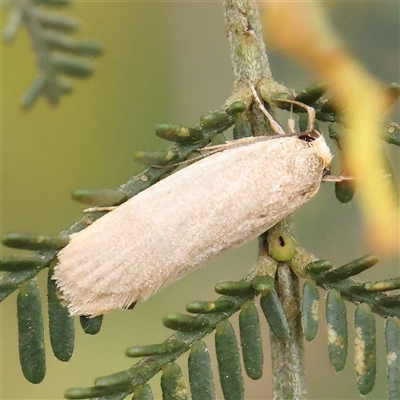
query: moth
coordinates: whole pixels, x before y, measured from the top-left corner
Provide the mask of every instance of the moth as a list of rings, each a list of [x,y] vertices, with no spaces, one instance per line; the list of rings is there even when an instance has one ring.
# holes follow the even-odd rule
[[[331,160],[331,153],[322,135],[313,128],[313,109],[304,105],[309,113],[309,128],[301,136],[284,134],[283,130],[268,112],[270,122],[281,135],[242,139],[216,153],[174,173],[133,197],[82,231],[71,235],[69,244],[60,251],[53,275],[61,295],[66,302],[71,315],[82,315],[93,317],[118,309],[127,308],[136,302],[146,300],[149,296],[201,266],[223,252],[247,242],[261,234],[313,197],[319,189],[323,176]]]

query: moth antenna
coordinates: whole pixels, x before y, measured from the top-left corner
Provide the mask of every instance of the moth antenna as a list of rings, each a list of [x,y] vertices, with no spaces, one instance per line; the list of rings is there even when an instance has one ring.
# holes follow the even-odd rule
[[[236,147],[245,146],[253,143],[260,142],[273,139],[279,137],[283,137],[280,133],[279,135],[275,135],[252,137],[247,137],[235,140],[227,141],[225,143],[206,147],[196,150],[199,152],[210,152],[207,154],[201,154],[198,156],[185,160],[178,162],[165,165],[152,165],[150,166],[156,168],[173,167],[177,167],[183,164],[188,163],[195,162],[219,152],[232,148]],[[288,137],[291,136],[297,136],[297,133],[285,133],[284,131],[283,135]],[[98,206],[95,211],[105,211],[103,210],[98,210]],[[92,209],[88,209],[90,211],[94,211]]]
[[[262,136],[254,137],[247,137],[235,140],[226,141],[226,143],[211,146],[202,148],[197,150],[199,152],[204,152],[208,151],[210,154],[202,154],[196,157],[191,158],[186,160],[166,165],[171,167],[179,166],[185,163],[197,161],[217,153],[228,149],[237,147],[244,146],[254,143],[270,140],[280,137],[284,136],[288,137],[293,136],[298,136],[295,132],[293,133],[285,133],[277,135]],[[162,168],[166,166],[151,165],[153,167],[158,168]]]
[[[95,207],[87,208],[83,210],[85,213],[96,212],[102,212],[106,211],[109,212],[114,210],[118,208],[117,206],[100,207],[99,205],[99,207]]]
[[[201,155],[191,158],[181,161],[169,164],[163,165],[158,165],[152,164],[151,167],[161,169],[161,168],[170,167],[177,167],[183,164],[188,163],[194,162],[202,159],[207,157],[209,155],[205,154],[201,154]],[[201,151],[204,149],[201,149],[197,151]]]
[[[228,149],[236,147],[244,146],[259,142],[270,140],[282,137],[280,133],[279,135],[260,136],[254,137],[247,137],[235,140],[226,141],[226,143],[207,147],[199,150],[200,151],[205,151],[210,150],[210,155]],[[288,137],[291,136],[296,136],[296,134],[284,133],[283,135]]]
[[[260,137],[251,137],[230,141],[226,141],[226,143],[210,146],[195,150],[201,153],[202,152],[210,152],[207,154],[201,154],[195,157],[174,163],[169,164],[165,165],[151,165],[151,167],[158,168],[163,168],[167,166],[170,167],[177,167],[183,164],[188,163],[195,162],[205,158],[214,154],[225,150],[230,148],[242,146],[259,141],[263,141],[267,138],[262,136]],[[271,136],[272,139],[275,136]]]
[[[287,134],[284,130],[268,111],[266,109],[262,103],[254,87],[251,84],[250,88],[254,97],[255,101],[261,110],[268,120],[271,127],[276,134],[280,135]]]
[[[310,132],[314,131],[314,128],[316,117],[315,109],[303,103],[290,99],[279,99],[279,101],[291,103],[292,105],[295,104],[303,108],[307,111],[308,115],[308,119],[307,128],[306,132]]]

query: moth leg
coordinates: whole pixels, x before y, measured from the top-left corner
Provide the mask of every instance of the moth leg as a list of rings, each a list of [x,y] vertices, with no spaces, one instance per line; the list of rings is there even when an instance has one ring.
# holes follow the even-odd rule
[[[340,175],[336,176],[337,175],[325,175],[322,179],[322,181],[327,182],[341,182],[345,181],[356,180],[357,178],[349,176],[344,176]]]
[[[268,120],[269,123],[271,127],[276,134],[281,135],[286,134],[286,132],[266,109],[262,103],[254,87],[251,84],[250,88],[252,92],[255,101],[261,110]]]
[[[353,176],[349,176],[337,175],[339,176],[333,175],[325,175],[322,179],[322,181],[331,182],[338,182],[356,180],[361,178],[359,178]],[[383,174],[382,177],[386,179],[392,177],[392,174]]]
[[[288,120],[288,129],[290,133],[295,134],[296,134],[295,124],[295,120],[293,116],[293,111],[291,107],[291,114]]]

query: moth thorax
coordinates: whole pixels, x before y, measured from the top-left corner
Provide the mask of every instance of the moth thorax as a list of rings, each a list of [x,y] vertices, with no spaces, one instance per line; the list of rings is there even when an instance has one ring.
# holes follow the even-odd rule
[[[321,159],[323,163],[324,168],[327,168],[329,166],[333,156],[332,155],[328,146],[322,134],[315,130],[314,131],[303,134],[298,137],[302,140],[309,142],[312,147],[314,148],[318,155]]]
[[[328,146],[323,136],[321,134],[321,136],[314,140],[311,144],[312,145],[323,162],[324,168],[328,167],[329,166],[333,156],[332,155]]]

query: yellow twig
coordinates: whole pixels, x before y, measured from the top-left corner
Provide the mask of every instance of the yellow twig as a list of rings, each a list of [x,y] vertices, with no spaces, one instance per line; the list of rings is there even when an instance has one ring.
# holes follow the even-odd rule
[[[358,62],[347,50],[329,23],[321,5],[316,2],[291,2],[279,1],[265,3],[262,16],[266,36],[270,45],[275,46],[297,62],[307,67],[320,79],[329,85],[340,105],[344,123],[349,134],[345,149],[350,173],[354,176],[365,177],[357,183],[360,199],[360,204],[367,228],[368,242],[380,251],[392,254],[399,249],[399,222],[397,206],[397,200],[383,178],[384,165],[380,137],[384,129],[382,123],[385,117],[386,99],[379,84]]]

